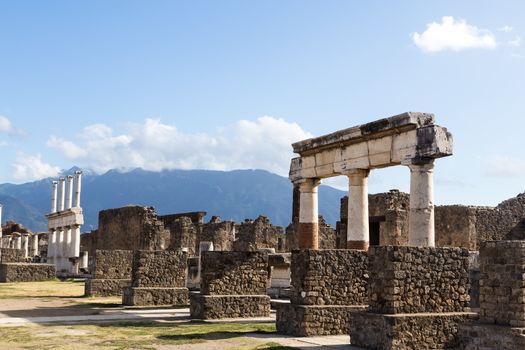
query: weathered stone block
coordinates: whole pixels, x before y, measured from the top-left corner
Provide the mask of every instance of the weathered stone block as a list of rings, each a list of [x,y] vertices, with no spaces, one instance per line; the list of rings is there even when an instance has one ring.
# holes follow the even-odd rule
[[[51,264],[22,263],[21,263],[0,263],[0,282],[22,282],[45,281],[56,277],[56,273],[55,266]]]
[[[487,349],[508,350],[525,349],[525,328],[514,328],[506,326],[475,323],[468,322],[460,325],[459,333],[460,345],[459,349],[464,350],[489,350]]]
[[[20,249],[0,248],[0,258],[1,258],[0,262],[5,263],[14,263],[27,262],[27,259],[25,258],[24,251]]]
[[[460,248],[407,247],[391,246],[374,246],[369,249],[370,278],[369,283],[369,302],[371,312],[392,314],[392,313],[453,312],[469,311],[469,290],[470,286],[469,273],[469,250]]]
[[[131,283],[131,279],[86,279],[85,286],[85,296],[121,296],[123,288],[129,287]]]
[[[165,287],[127,287],[123,289],[123,305],[136,306],[165,305],[187,305],[189,302],[188,289],[186,288],[175,287],[171,288]]]
[[[270,297],[266,295],[202,295],[198,293],[190,293],[190,314],[191,318],[206,319],[237,318],[266,317],[270,316]]]
[[[305,305],[283,304],[277,304],[276,307],[277,320],[276,325],[278,333],[295,336],[301,336],[305,337],[309,336],[330,335],[347,334],[350,311],[361,310],[365,309],[365,306],[331,305]]]
[[[180,251],[148,251],[140,250],[133,253],[132,282],[132,287],[165,287],[169,288],[178,287],[186,287],[187,267],[187,253]]]
[[[516,327],[525,327],[525,241],[490,241],[481,243],[480,252],[480,321],[487,323],[494,323],[502,325],[508,325]]]
[[[350,344],[361,347],[380,350],[437,349],[456,349],[459,345],[458,330],[460,325],[468,320],[476,317],[475,313],[468,313],[464,312],[456,313],[396,314],[398,315],[379,314],[359,311],[350,313]]]
[[[299,305],[362,305],[367,303],[368,259],[366,251],[330,249],[332,250],[294,250],[292,254],[291,275],[291,303]]]
[[[239,252],[217,251],[208,251],[202,253],[201,292],[204,295],[264,295],[268,282],[268,254],[261,252]]]

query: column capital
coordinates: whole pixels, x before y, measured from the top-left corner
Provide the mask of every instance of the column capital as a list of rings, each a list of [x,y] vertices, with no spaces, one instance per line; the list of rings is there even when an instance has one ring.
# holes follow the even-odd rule
[[[370,169],[367,169],[356,168],[352,169],[345,169],[341,171],[342,176],[343,175],[350,176],[358,176],[365,177],[369,175],[370,171]]]
[[[300,187],[301,191],[315,188],[320,185],[321,181],[321,179],[317,178],[302,178],[304,179],[295,180],[294,179],[293,184]]]

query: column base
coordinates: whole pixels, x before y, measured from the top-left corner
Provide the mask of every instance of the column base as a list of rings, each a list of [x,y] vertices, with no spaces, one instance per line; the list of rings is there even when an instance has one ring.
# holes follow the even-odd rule
[[[298,243],[299,249],[318,249],[318,223],[306,223],[298,222]]]
[[[276,323],[277,333],[287,335],[303,337],[326,335],[343,335],[348,334],[348,324],[351,311],[363,310],[367,307],[364,305],[307,305],[285,304],[280,304],[276,306]]]
[[[369,241],[347,241],[347,249],[364,250],[368,250],[369,246]]]
[[[128,306],[146,306],[169,305],[187,305],[189,302],[189,292],[187,288],[179,287],[180,288],[172,287],[173,288],[165,287],[123,287],[122,304]]]
[[[202,295],[199,293],[190,293],[190,317],[200,319],[242,318],[265,317],[270,317],[270,297],[266,295]]]
[[[367,312],[351,312],[349,326],[351,344],[361,347],[380,350],[411,349],[456,349],[460,345],[458,332],[459,325],[476,317],[475,313],[467,312],[445,313],[392,314],[382,314]]]

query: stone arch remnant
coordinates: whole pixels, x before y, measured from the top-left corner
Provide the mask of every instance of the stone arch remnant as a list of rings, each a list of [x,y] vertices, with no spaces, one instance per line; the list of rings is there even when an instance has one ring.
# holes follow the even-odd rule
[[[334,132],[326,135],[297,142],[292,145],[294,152],[301,156],[292,159],[290,169],[289,178],[299,190],[300,196],[298,232],[299,236],[299,249],[318,249],[318,210],[317,189],[322,179],[342,175],[348,176],[349,182],[348,199],[349,197],[348,213],[347,248],[367,250],[369,245],[368,200],[368,176],[371,170],[398,165],[409,166],[411,175],[410,191],[409,234],[408,245],[413,246],[434,246],[434,223],[433,178],[434,159],[452,155],[453,149],[452,135],[443,127],[434,124],[436,118],[431,113],[407,112],[402,114]]]

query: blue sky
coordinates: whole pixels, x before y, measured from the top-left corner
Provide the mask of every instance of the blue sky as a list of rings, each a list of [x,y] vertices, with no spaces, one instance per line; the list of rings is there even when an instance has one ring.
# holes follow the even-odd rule
[[[434,112],[439,125],[447,127],[454,135],[455,155],[435,162],[435,195],[437,204],[452,203],[494,205],[525,190],[525,144],[523,126],[525,115],[525,7],[522,1],[141,1],[0,1],[0,116],[1,182],[23,182],[53,175],[74,165],[103,172],[109,169],[142,167],[153,170],[168,168],[209,169],[262,168],[285,176],[291,154],[289,143],[408,111]],[[392,188],[409,189],[408,169],[400,167],[372,172],[369,192],[381,192]],[[344,186],[342,177],[333,185]]]

